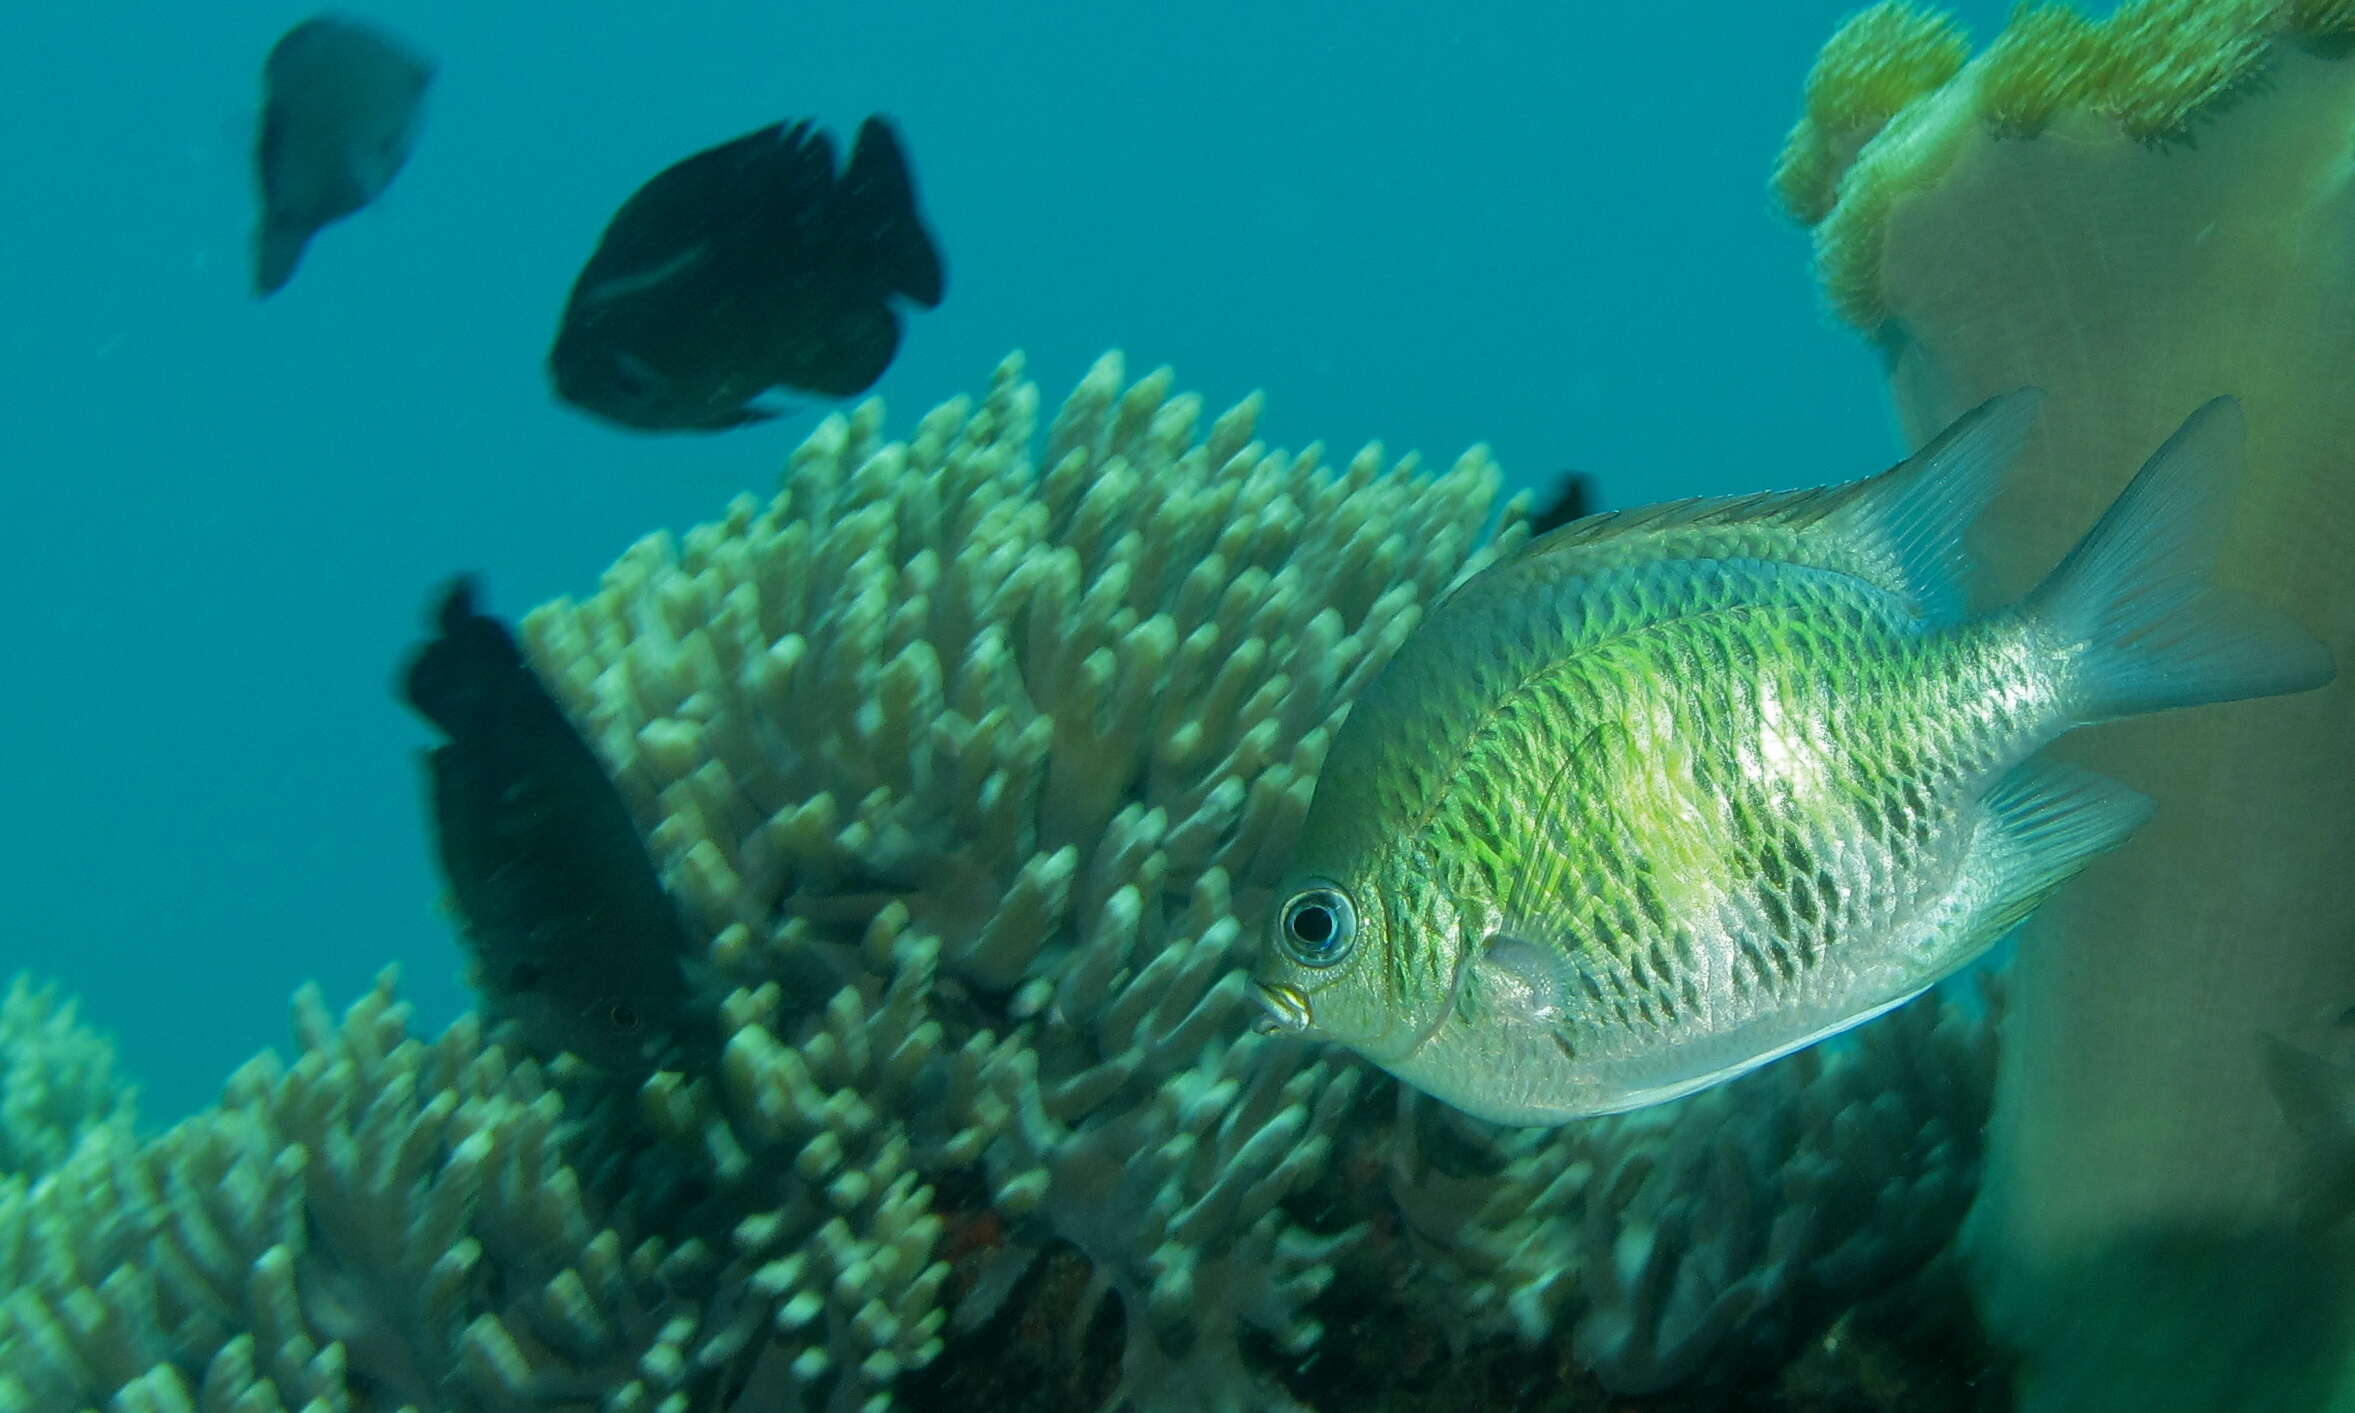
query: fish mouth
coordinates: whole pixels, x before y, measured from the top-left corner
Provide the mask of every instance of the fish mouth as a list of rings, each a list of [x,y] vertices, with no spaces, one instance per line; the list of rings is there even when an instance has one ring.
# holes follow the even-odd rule
[[[1299,989],[1284,983],[1259,981],[1254,983],[1258,998],[1267,1013],[1256,1022],[1253,1028],[1260,1034],[1298,1034],[1306,1031],[1310,1023],[1310,1011],[1307,999]]]

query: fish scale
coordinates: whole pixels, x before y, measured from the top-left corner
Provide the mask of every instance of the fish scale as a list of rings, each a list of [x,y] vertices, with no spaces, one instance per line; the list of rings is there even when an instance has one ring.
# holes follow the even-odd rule
[[[2247,609],[2201,584],[2241,440],[2238,409],[2223,399],[2195,413],[2044,585],[2019,604],[1964,618],[1960,537],[2026,435],[2036,396],[1993,399],[1893,471],[1841,487],[1670,505],[1578,520],[1527,545],[1438,604],[1354,706],[1329,752],[1255,978],[1272,1030],[1339,1041],[1445,1101],[1498,1122],[1549,1123],[1656,1103],[1723,1080],[1891,1008],[1975,958],[2049,894],[2139,826],[2150,804],[2121,784],[2034,758],[2044,743],[2075,726],[2140,712],[2303,690],[2330,678],[2328,654],[2293,626]]]
[[[1834,847],[1898,806],[1874,796],[1893,776],[1875,768],[1870,746],[1891,736],[1867,723],[1855,743],[1818,743],[1812,764],[1833,768],[1812,795],[1794,795],[1788,777],[1754,769],[1772,727],[1760,688],[1836,700],[1846,694],[1840,668],[1867,655],[1851,649],[1877,630],[1863,615],[1847,616],[1846,633],[1826,632],[1795,616],[1778,624],[1751,612],[1670,619],[1686,640],[1663,650],[1672,666],[1741,700],[1688,702],[1686,714],[1704,726],[1737,722],[1746,728],[1736,740],[1697,735],[1698,747],[1677,752],[1689,776],[1669,782],[1642,766],[1659,744],[1632,742],[1627,760],[1604,753],[1577,795],[1598,803],[1594,813],[1542,838],[1602,841],[1593,858],[1558,857],[1548,876],[1557,895],[1529,903],[1572,921],[1560,935],[1568,959],[1583,972],[1603,972],[1651,1024],[1672,1023],[1699,1005],[1692,973],[1696,921],[1725,914],[1763,918],[1763,928],[1720,928],[1733,936],[1760,935],[1771,947],[1761,979],[1790,985],[1826,959],[1844,914],[1897,909],[1890,880],[1927,860],[1891,858],[1889,848]],[[1679,823],[1647,828],[1626,816],[1672,817],[1692,799],[1718,804],[1726,817],[1691,845],[1675,850]],[[1729,893],[1687,890],[1673,912],[1662,902],[1653,876],[1745,879],[1749,886]],[[1627,857],[1623,841],[1648,835],[1668,840],[1674,852],[1659,865]],[[1578,685],[1589,690],[1620,680],[1625,667],[1606,656],[1587,665]],[[1816,683],[1760,676],[1765,659],[1820,668]],[[1555,701],[1549,709],[1568,718],[1610,718],[1613,705]],[[1922,663],[1897,695],[1917,695],[1934,683],[1935,664]],[[1467,808],[1479,809],[1469,787],[1457,795]],[[1903,662],[1895,645],[1883,645],[1882,655]],[[1993,759],[2000,747],[1976,752]]]

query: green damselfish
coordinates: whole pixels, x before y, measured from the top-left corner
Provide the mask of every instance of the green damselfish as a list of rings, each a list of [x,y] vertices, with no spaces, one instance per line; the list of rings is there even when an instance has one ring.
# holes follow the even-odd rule
[[[1352,709],[1322,772],[1256,978],[1267,1029],[1336,1041],[1464,1112],[1503,1123],[1551,1124],[1659,1103],[1725,1080],[1888,1010],[1970,962],[2149,815],[2149,800],[2118,782],[2035,755],[2064,731],[2129,715],[2313,689],[2333,676],[2328,650],[2298,628],[2206,584],[2246,440],[2238,403],[2220,398],[2195,411],[2044,583],[2019,603],[1974,616],[1964,611],[1962,535],[2031,430],[2041,395],[2024,389],[1976,407],[1899,467],[1862,481],[1814,490],[1690,501],[1585,518],[1534,540],[1439,603]]]

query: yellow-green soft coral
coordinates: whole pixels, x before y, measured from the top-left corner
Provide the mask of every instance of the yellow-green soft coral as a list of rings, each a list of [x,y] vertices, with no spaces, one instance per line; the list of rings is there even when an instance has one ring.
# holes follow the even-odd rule
[[[1922,57],[1945,52],[1942,23],[1904,5],[1869,9],[1828,45],[1776,181],[1788,208],[1814,228],[1819,272],[1835,309],[1883,352],[1903,427],[1915,442],[1986,396],[2029,383],[2047,389],[2046,416],[1981,532],[1991,594],[2007,598],[2042,573],[2187,411],[2217,394],[2236,394],[2248,408],[2251,462],[2221,577],[2289,613],[2331,644],[2343,677],[2326,692],[2112,728],[2079,753],[2160,798],[2155,823],[2045,910],[2019,952],[1984,1227],[1998,1274],[1995,1309],[2031,1340],[2070,1274],[2160,1232],[2263,1232],[2301,1219],[2302,1145],[2262,1078],[2260,1034],[2325,1053],[2355,992],[2355,486],[2355,6],[2258,0],[2142,0],[2099,22],[2053,7],[2024,7],[2003,36],[1958,70]]]

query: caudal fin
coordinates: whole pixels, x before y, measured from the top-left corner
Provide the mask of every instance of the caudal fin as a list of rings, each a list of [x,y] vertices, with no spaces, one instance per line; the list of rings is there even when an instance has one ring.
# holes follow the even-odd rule
[[[877,114],[862,121],[840,187],[836,209],[840,223],[836,235],[848,249],[855,250],[882,290],[899,293],[927,308],[938,306],[944,294],[944,274],[940,256],[919,214],[912,175],[898,138],[889,121]]]
[[[2327,648],[2289,620],[2206,583],[2228,518],[2230,494],[2245,461],[2245,423],[2237,400],[2225,396],[2198,408],[2149,460],[2092,529],[2029,598],[2026,610],[2062,641],[2083,644],[2073,717],[2085,723],[2160,710],[2309,690],[2330,681],[2335,671]]]

